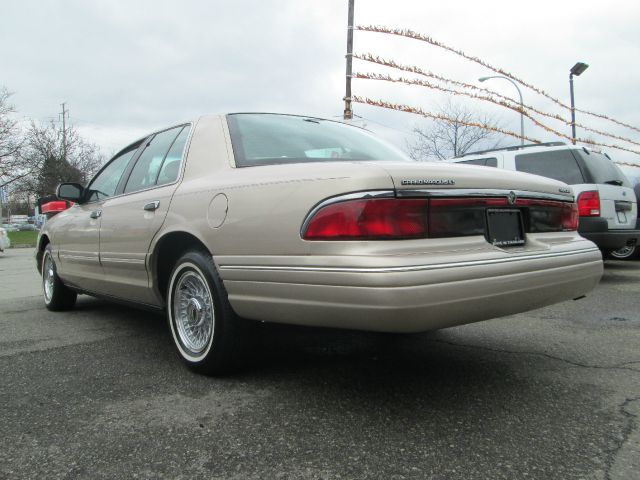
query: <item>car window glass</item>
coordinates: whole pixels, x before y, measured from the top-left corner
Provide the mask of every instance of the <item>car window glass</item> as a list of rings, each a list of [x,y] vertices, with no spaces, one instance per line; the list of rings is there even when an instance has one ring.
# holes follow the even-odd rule
[[[89,187],[90,192],[88,202],[102,200],[111,196],[115,193],[117,187],[122,175],[131,159],[137,150],[137,146],[135,146],[116,157],[94,178]]]
[[[515,158],[516,170],[534,174],[562,181],[568,184],[578,184],[585,183],[582,173],[575,158],[570,150],[557,150],[555,151],[549,151],[517,155]]]
[[[138,159],[130,175],[123,193],[128,193],[148,188],[154,186],[156,182],[160,168],[170,146],[176,137],[182,127],[177,127],[157,134],[148,142],[144,150]]]
[[[263,165],[314,162],[390,160],[411,161],[406,155],[395,147],[376,137],[366,130],[339,122],[291,115],[267,114],[229,114],[227,119],[230,132],[236,165],[241,167]]]
[[[180,169],[180,162],[182,158],[184,149],[189,132],[189,128],[185,126],[173,143],[169,150],[163,163],[158,176],[157,185],[162,185],[174,182],[178,177]]]
[[[593,182],[597,184],[605,184],[606,182],[619,181],[623,187],[631,187],[631,184],[620,169],[608,158],[602,154],[594,152],[587,153],[583,151],[576,152],[579,154],[584,162]]]
[[[466,161],[457,162],[460,163],[472,165],[484,166],[497,167],[497,159],[495,158],[479,158],[481,159],[464,160]]]
[[[485,166],[485,159],[472,159],[474,160],[469,160],[458,162],[459,163],[470,165]]]

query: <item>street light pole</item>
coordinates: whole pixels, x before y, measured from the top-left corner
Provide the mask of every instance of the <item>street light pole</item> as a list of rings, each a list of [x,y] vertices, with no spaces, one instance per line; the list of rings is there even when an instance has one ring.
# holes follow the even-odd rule
[[[488,77],[483,77],[479,78],[479,82],[483,82],[487,80],[496,78],[503,79],[508,81],[514,85],[518,93],[520,102],[520,127],[521,145],[524,145],[524,110],[523,97],[521,91],[516,82],[509,78],[505,76],[490,76]]]
[[[343,120],[349,120],[353,118],[351,91],[352,71],[353,49],[353,39],[354,17],[354,4],[355,0],[349,0],[348,5],[348,16],[347,39],[346,70],[346,84],[344,100],[345,104],[343,116]]]
[[[576,145],[576,138],[575,115],[575,109],[574,94],[573,79],[574,75],[579,76],[588,68],[588,64],[577,62],[570,70],[569,80],[570,84],[570,92],[571,114],[572,139],[572,143]]]

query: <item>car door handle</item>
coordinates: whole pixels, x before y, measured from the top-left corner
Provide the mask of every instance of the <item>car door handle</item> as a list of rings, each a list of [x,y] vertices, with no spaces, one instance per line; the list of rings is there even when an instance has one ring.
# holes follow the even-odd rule
[[[154,201],[146,204],[143,207],[145,211],[154,211],[159,208],[160,202],[161,201]]]
[[[90,213],[90,218],[94,219],[98,219],[101,215],[102,214],[102,210],[95,210]]]

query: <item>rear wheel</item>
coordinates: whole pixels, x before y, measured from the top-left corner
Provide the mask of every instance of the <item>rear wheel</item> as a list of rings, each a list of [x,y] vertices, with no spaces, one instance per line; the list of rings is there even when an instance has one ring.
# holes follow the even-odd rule
[[[167,299],[168,320],[173,339],[180,356],[188,366],[199,372],[212,375],[225,373],[238,366],[244,331],[244,321],[235,315],[229,303],[226,291],[214,265],[210,253],[197,250],[186,253],[178,260],[170,276]]]
[[[63,284],[61,280],[58,276],[56,267],[50,243],[45,248],[42,259],[42,280],[43,294],[46,308],[52,311],[62,311],[71,309],[75,304],[77,297],[77,293],[71,290]]]
[[[638,257],[638,249],[636,245],[632,246],[626,246],[614,251],[610,252],[610,256],[615,259],[624,260],[630,259]]]

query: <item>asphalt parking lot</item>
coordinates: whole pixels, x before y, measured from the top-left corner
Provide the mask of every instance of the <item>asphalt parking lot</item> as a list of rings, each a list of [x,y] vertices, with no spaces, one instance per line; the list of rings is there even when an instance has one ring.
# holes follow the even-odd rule
[[[501,319],[419,335],[389,335],[271,326],[264,327],[252,364],[232,377],[209,378],[193,374],[178,362],[163,317],[81,296],[76,309],[66,314],[45,311],[30,250],[13,249],[0,256],[0,478],[343,479],[502,479],[640,479],[640,262],[608,262],[601,285],[587,298]]]

